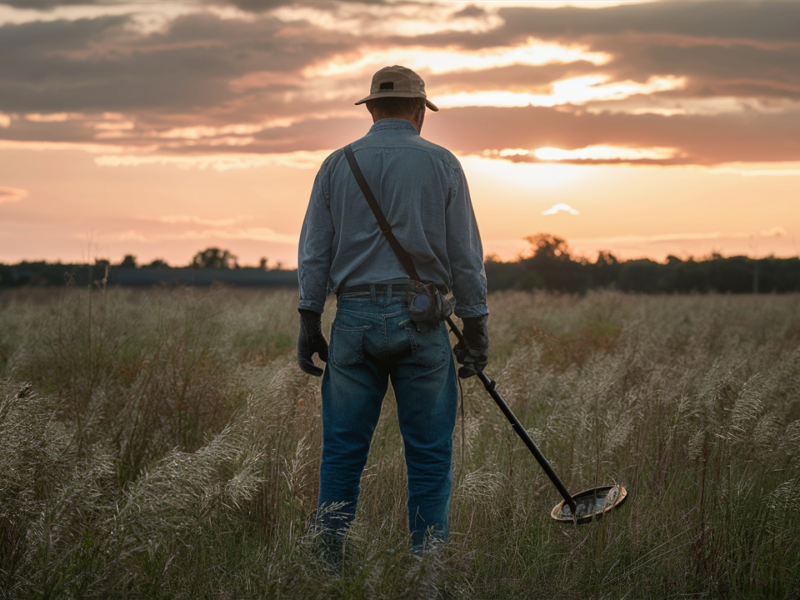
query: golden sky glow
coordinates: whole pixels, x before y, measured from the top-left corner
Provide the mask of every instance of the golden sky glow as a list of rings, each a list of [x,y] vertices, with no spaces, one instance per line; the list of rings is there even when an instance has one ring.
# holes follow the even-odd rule
[[[330,152],[365,134],[372,122],[364,108],[352,104],[367,93],[372,72],[388,64],[405,64],[424,76],[429,97],[443,110],[427,114],[423,136],[454,151],[466,170],[486,250],[508,260],[525,249],[524,237],[541,231],[563,236],[582,254],[610,250],[622,257],[710,254],[796,255],[800,239],[800,123],[800,2],[350,2],[207,0],[192,2],[121,2],[44,0],[30,4],[0,1],[0,260],[109,258],[115,262],[131,252],[143,263],[159,257],[184,265],[196,251],[213,244],[231,249],[247,265],[263,257],[295,265],[298,234],[316,169]]]

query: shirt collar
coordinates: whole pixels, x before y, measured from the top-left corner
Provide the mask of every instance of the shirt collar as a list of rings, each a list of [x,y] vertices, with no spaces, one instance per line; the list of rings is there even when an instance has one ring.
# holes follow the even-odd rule
[[[392,118],[385,119],[382,119],[374,123],[370,128],[369,133],[390,130],[405,130],[417,133],[416,129],[410,121],[404,119]]]

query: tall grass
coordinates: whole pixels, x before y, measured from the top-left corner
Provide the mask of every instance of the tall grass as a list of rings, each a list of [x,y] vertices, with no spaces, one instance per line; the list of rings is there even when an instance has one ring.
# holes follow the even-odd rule
[[[800,296],[631,296],[604,292],[583,297],[504,293],[490,296],[492,356],[487,372],[573,492],[611,482],[623,483],[631,494],[628,503],[604,521],[578,527],[553,523],[548,516],[559,495],[475,379],[464,382],[464,423],[457,426],[450,541],[441,553],[419,557],[407,553],[405,470],[392,393],[387,397],[362,482],[362,498],[340,573],[318,558],[313,527],[321,437],[317,379],[305,376],[295,367],[296,293],[177,289],[143,291],[66,289],[60,292],[34,290],[0,294],[0,526],[0,597],[387,597],[797,597],[800,593]],[[336,308],[331,305],[325,316],[326,328]]]

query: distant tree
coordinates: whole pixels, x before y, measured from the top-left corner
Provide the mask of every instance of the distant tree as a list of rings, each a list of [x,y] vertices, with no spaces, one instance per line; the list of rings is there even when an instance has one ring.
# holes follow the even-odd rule
[[[612,287],[619,278],[620,264],[616,256],[609,251],[601,251],[598,252],[598,256],[594,264],[588,264],[587,267],[591,275],[592,284],[595,286],[606,287]]]
[[[121,262],[119,266],[125,268],[137,268],[136,256],[128,254],[124,258],[122,262]]]
[[[155,259],[150,263],[141,267],[144,268],[157,268],[159,269],[170,268],[169,264],[165,260],[161,259]]]
[[[269,269],[268,263],[268,259],[266,257],[262,257],[260,260],[259,267],[260,269],[265,271]]]
[[[531,246],[532,256],[530,258],[547,259],[571,260],[570,251],[568,243],[563,239],[551,234],[544,233],[540,233],[535,235],[524,238]]]
[[[524,289],[531,289],[542,288],[555,291],[570,292],[585,292],[591,285],[591,279],[585,268],[582,260],[573,260],[570,253],[570,249],[566,240],[548,233],[540,233],[525,238],[531,246],[530,255],[520,261],[525,267],[526,275],[518,282],[517,287]]]
[[[210,247],[196,254],[190,266],[192,268],[198,268],[205,269],[210,268],[223,269],[238,268],[237,256],[231,254],[229,250]]]
[[[615,255],[608,251],[604,251],[602,250],[598,252],[598,256],[595,264],[599,266],[610,266],[617,265],[619,262]]]

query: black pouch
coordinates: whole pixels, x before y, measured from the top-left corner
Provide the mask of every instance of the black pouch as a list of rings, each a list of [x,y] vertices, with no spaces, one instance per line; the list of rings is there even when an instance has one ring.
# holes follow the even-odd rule
[[[411,279],[406,294],[406,302],[411,320],[415,323],[417,330],[421,333],[428,333],[436,329],[442,321],[453,313],[453,306],[446,296],[440,292],[434,283],[425,283]]]

